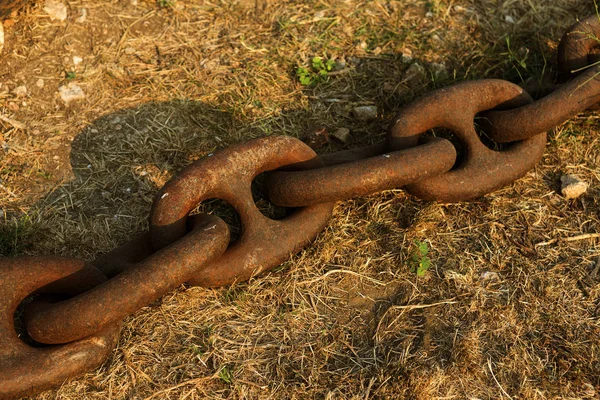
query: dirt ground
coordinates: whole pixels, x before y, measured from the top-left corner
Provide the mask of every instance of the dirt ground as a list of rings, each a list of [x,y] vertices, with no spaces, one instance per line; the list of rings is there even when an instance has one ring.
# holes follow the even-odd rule
[[[266,135],[302,136],[316,127],[350,128],[350,141],[345,145],[335,142],[318,151],[329,152],[380,141],[394,112],[417,96],[461,80],[502,77],[516,83],[553,77],[557,42],[569,24],[594,12],[594,2],[583,0],[311,1],[71,0],[66,21],[52,20],[39,1],[4,21],[6,42],[1,56],[0,91],[0,254],[5,256],[58,254],[91,260],[148,228],[148,213],[155,193],[173,174],[197,158],[223,146]],[[599,113],[585,112],[550,132],[545,155],[534,170],[510,186],[474,201],[450,204],[420,201],[399,189],[338,203],[329,226],[310,246],[271,273],[224,289],[181,288],[125,319],[118,347],[101,368],[40,395],[38,399],[195,399],[199,398],[452,399],[512,398],[517,399],[594,398],[600,397],[600,188]],[[302,85],[296,71],[317,56],[336,64],[326,79],[310,78],[312,85]],[[573,172],[591,184],[586,194],[573,201],[560,195],[560,176]],[[358,122],[349,111],[359,105],[376,105],[380,114],[375,121]],[[419,242],[426,245],[431,266],[422,277],[413,272]],[[82,98],[66,103],[60,98],[60,87],[81,88]],[[415,62],[424,68],[414,74]]]

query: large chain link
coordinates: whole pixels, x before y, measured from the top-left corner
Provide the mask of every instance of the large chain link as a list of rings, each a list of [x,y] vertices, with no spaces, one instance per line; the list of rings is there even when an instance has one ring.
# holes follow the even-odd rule
[[[275,267],[308,244],[326,227],[336,201],[401,187],[422,199],[452,202],[478,197],[508,184],[522,176],[538,162],[545,148],[546,131],[600,101],[600,72],[598,42],[589,38],[600,36],[600,21],[596,15],[575,24],[563,38],[559,48],[559,65],[563,76],[575,76],[546,97],[535,102],[521,87],[502,80],[484,80],[459,83],[433,92],[401,108],[390,126],[386,141],[368,147],[320,156],[299,140],[290,137],[274,136],[251,140],[210,154],[184,169],[158,192],[150,216],[150,231],[88,265],[78,260],[48,257],[1,259],[0,267],[0,398],[11,398],[40,392],[101,364],[116,344],[121,320],[184,282],[207,287],[222,286],[249,279]],[[240,218],[243,230],[238,240],[230,244],[229,229],[221,219],[210,215],[188,216],[201,202],[213,198],[222,199],[233,206]],[[253,199],[251,185],[257,174],[274,170],[267,180],[268,195],[272,203],[286,207],[300,207],[281,220],[272,220],[261,213]],[[24,343],[16,333],[13,319],[18,305],[33,292],[39,296],[25,308],[24,324],[31,340],[55,345],[40,349]],[[436,127],[450,130],[458,142],[459,153],[448,139],[423,136]],[[476,126],[495,142],[510,142],[504,150],[493,150],[481,141]]]

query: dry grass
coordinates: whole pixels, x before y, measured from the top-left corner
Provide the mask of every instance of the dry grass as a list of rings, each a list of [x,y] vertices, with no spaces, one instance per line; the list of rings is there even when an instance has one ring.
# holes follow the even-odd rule
[[[515,399],[597,398],[600,390],[600,252],[598,237],[580,237],[600,230],[598,114],[585,113],[552,131],[545,156],[536,169],[512,185],[476,201],[447,205],[419,201],[399,190],[339,203],[329,226],[312,245],[272,273],[252,281],[217,290],[183,287],[126,319],[119,346],[102,368],[41,395],[39,399],[246,398],[385,398],[446,399],[511,397]],[[347,127],[353,131],[350,147],[379,140],[393,111],[416,96],[459,80],[479,78],[540,79],[552,69],[554,51],[561,33],[576,19],[594,11],[593,2],[581,0],[511,0],[282,2],[278,1],[205,2],[177,0],[170,9],[149,2],[69,0],[70,19],[63,23],[49,20],[38,4],[13,17],[7,25],[0,92],[1,113],[12,121],[1,120],[0,205],[3,211],[0,250],[3,254],[60,254],[92,259],[145,229],[152,196],[171,175],[196,158],[221,146],[264,135],[280,134],[300,136],[314,126]],[[293,72],[315,55],[346,62],[346,68],[311,89],[300,86]],[[577,173],[592,185],[587,195],[569,202],[557,193],[561,173]],[[433,266],[423,278],[409,272],[416,241],[427,241]],[[58,87],[67,83],[66,74],[86,92],[86,100],[66,106],[57,96]],[[377,104],[382,118],[370,123],[355,122],[348,112],[358,104]],[[407,80],[402,53],[409,53],[430,72],[424,79]],[[435,76],[433,63],[444,63],[449,76]],[[12,91],[24,84],[29,93],[19,98]],[[75,22],[83,7],[88,13],[85,23]],[[72,56],[84,58],[76,67]]]

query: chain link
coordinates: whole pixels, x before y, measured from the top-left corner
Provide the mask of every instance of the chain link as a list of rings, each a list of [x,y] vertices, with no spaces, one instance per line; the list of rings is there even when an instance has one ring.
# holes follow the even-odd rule
[[[55,304],[34,305],[26,311],[25,320],[27,330],[31,338],[41,343],[52,344],[66,343],[87,337],[107,326],[115,323],[173,290],[199,272],[208,264],[223,254],[229,243],[229,228],[219,217],[205,215],[195,219],[192,230],[170,246],[155,253],[146,259],[131,266],[105,283],[77,296]],[[99,306],[103,312],[97,312]]]
[[[511,83],[493,79],[459,83],[433,92],[401,108],[389,128],[386,141],[362,148],[320,156],[299,140],[290,137],[274,136],[256,139],[220,150],[203,158],[184,169],[158,192],[150,214],[150,231],[88,265],[81,261],[51,257],[1,259],[0,266],[0,398],[11,398],[37,393],[101,364],[118,341],[119,321],[183,283],[208,287],[222,286],[249,279],[279,265],[314,239],[325,227],[332,214],[334,201],[402,187],[412,194],[423,199],[450,202],[475,198],[502,187],[521,177],[538,162],[545,148],[547,130],[600,101],[600,74],[598,42],[589,38],[600,35],[600,23],[596,15],[572,26],[559,45],[559,67],[565,76],[592,64],[571,80],[535,103],[526,91]],[[226,223],[214,216],[188,217],[203,200],[221,198],[233,206],[240,218],[243,230],[238,240],[231,244]],[[275,170],[266,181],[269,197],[274,204],[298,208],[281,220],[272,220],[261,213],[253,199],[251,185],[257,174]],[[44,348],[28,346],[17,335],[13,320],[17,306],[33,292],[43,294],[67,294],[68,300],[42,296],[32,302],[25,310],[24,322],[30,337],[37,342],[57,345]],[[450,130],[458,141],[459,151],[445,138],[425,138],[424,133],[439,128]],[[477,132],[476,125],[493,141],[509,143],[504,150],[493,150],[484,144]]]
[[[36,291],[47,294],[68,292],[75,293],[80,286],[87,287],[101,283],[106,278],[99,278],[97,271],[86,269],[83,261],[54,257],[22,257],[11,259],[0,259],[0,336],[0,398],[15,398],[37,393],[61,384],[64,380],[100,366],[112,351],[118,340],[121,324],[112,324],[83,339],[50,348],[34,347],[24,343],[15,330],[14,321],[15,312],[21,301]],[[45,286],[54,282],[60,282],[52,286]],[[78,274],[73,280],[73,274]]]
[[[404,150],[388,152],[375,157],[371,157],[353,162],[334,165],[308,171],[276,172],[272,173],[267,183],[270,200],[276,205],[291,207],[306,206],[323,202],[343,200],[358,196],[362,196],[386,190],[397,188],[441,174],[451,169],[456,160],[456,151],[451,143],[444,139],[436,139],[425,144]]]
[[[279,265],[310,242],[323,230],[332,214],[333,203],[323,203],[297,210],[282,220],[269,219],[259,211],[252,197],[251,186],[253,179],[260,173],[286,166],[298,169],[310,168],[320,164],[312,149],[298,139],[282,136],[273,136],[253,140],[232,146],[209,155],[184,169],[158,192],[150,217],[152,240],[156,250],[169,244],[185,233],[185,223],[188,215],[201,201],[213,198],[225,200],[234,207],[240,218],[243,230],[240,238],[228,248],[224,255],[188,281],[193,285],[212,287],[229,285],[237,281],[244,281]]]
[[[413,146],[418,143],[420,135],[431,129],[442,128],[450,130],[460,141],[464,153],[458,165],[452,171],[405,186],[408,192],[422,199],[454,202],[475,198],[502,187],[519,178],[535,165],[542,155],[545,148],[546,135],[543,133],[527,140],[513,144],[505,151],[494,151],[487,147],[480,139],[475,129],[474,120],[478,113],[499,106],[511,108],[532,102],[530,96],[519,87],[509,82],[498,80],[483,80],[460,83],[431,93],[407,105],[396,115],[389,131],[388,142],[392,148],[399,149]]]

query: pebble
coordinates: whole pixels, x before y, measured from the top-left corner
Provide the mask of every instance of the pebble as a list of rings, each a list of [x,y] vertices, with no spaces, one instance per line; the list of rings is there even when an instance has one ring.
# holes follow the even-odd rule
[[[486,271],[481,274],[481,281],[486,283],[489,282],[500,282],[501,280],[499,274],[496,272],[490,271]]]
[[[341,60],[339,59],[335,61],[335,64],[332,69],[334,70],[332,71],[340,71],[345,69],[347,65],[345,60],[341,59]]]
[[[45,81],[41,78],[37,80],[36,85],[39,88],[43,88],[45,85]]]
[[[568,199],[572,199],[577,198],[584,194],[587,190],[589,186],[586,182],[582,180],[576,175],[569,174],[561,176],[561,192],[564,197]]]
[[[27,90],[26,86],[22,85],[15,88],[12,92],[15,96],[19,97],[23,97],[27,95]]]
[[[371,105],[367,106],[363,106],[355,107],[352,111],[352,116],[359,121],[370,121],[376,119],[378,115],[378,107]]]
[[[83,58],[78,56],[73,56],[73,64],[76,66],[80,64],[83,60]]]
[[[58,0],[46,0],[43,10],[50,16],[51,20],[56,20],[63,21],[67,19],[67,9],[66,5],[62,2]]]
[[[411,63],[413,60],[413,53],[411,49],[409,48],[404,48],[401,50],[402,56],[402,62],[405,63]]]
[[[448,78],[448,73],[447,69],[445,65],[441,63],[432,63],[431,62],[430,67],[436,80],[444,80]]]
[[[311,131],[302,138],[302,141],[314,150],[319,149],[329,143],[329,134],[327,128],[321,127]]]
[[[424,67],[420,64],[416,62],[415,62],[406,70],[405,75],[405,79],[410,81],[423,80],[426,76],[426,71]]]
[[[347,128],[339,128],[330,135],[343,143],[347,142],[350,136],[350,130]]]
[[[86,21],[88,13],[86,8],[81,8],[80,11],[80,16],[74,20],[78,23],[83,23]]]
[[[514,18],[512,16],[506,15],[504,19],[508,23],[514,24],[515,22]]]
[[[81,87],[72,82],[67,85],[59,87],[59,94],[62,100],[67,104],[71,102],[76,100],[80,100],[85,98],[85,94],[81,88]]]

